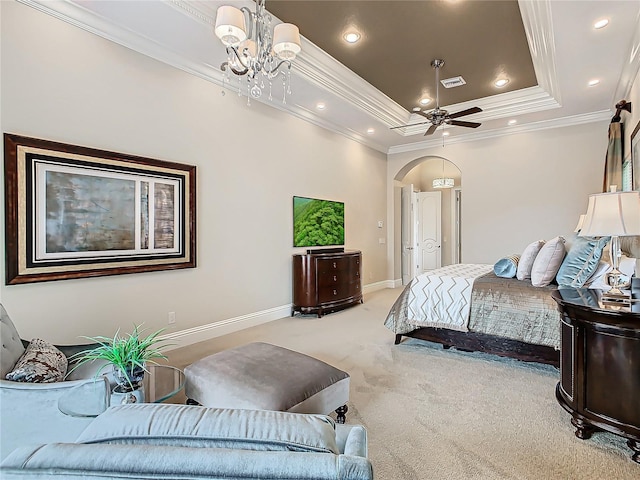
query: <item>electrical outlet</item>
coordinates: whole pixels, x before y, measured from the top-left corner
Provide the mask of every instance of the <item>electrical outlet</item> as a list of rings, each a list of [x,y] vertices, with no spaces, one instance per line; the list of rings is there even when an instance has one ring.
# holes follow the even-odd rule
[[[168,312],[168,324],[171,325],[176,323],[176,313],[174,312]]]
[[[383,221],[379,220],[381,221],[378,221],[378,228],[383,228]]]

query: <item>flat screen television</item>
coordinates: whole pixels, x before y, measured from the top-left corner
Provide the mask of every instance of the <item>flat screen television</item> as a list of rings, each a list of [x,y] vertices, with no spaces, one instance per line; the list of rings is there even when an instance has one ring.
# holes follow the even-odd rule
[[[293,196],[293,241],[294,247],[335,246],[344,245],[344,202],[325,200]]]

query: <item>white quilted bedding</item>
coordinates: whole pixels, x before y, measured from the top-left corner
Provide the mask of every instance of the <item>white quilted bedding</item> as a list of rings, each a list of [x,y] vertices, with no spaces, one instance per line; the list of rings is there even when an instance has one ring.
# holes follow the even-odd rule
[[[407,322],[417,327],[435,327],[467,332],[469,317],[472,287],[475,279],[492,271],[493,265],[477,264],[457,264],[444,267],[421,274],[413,280],[408,294],[407,309]]]

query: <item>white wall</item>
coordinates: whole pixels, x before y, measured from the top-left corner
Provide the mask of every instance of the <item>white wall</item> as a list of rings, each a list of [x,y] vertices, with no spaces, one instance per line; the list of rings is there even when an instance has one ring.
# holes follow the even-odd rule
[[[197,169],[197,269],[158,272],[12,286],[0,285],[0,297],[24,338],[39,337],[58,343],[75,343],[80,335],[112,335],[118,327],[129,332],[133,321],[153,330],[167,325],[167,312],[176,311],[177,323],[173,332],[288,306],[291,301],[291,254],[302,250],[292,248],[292,195],[299,195],[345,201],[346,247],[363,251],[363,284],[386,281],[386,246],[377,242],[387,232],[377,228],[377,221],[386,219],[386,156],[255,101],[247,108],[246,99],[230,93],[223,96],[220,87],[136,53],[21,4],[2,1],[1,6],[1,115],[3,132],[196,165]]]
[[[580,214],[586,211],[588,194],[599,192],[601,188],[607,139],[607,121],[589,124],[511,135],[472,142],[455,144],[412,152],[389,155],[388,168],[388,192],[392,192],[394,179],[403,168],[422,157],[437,154],[453,162],[460,170],[464,184],[462,204],[462,261],[466,263],[494,263],[500,256],[521,252],[527,244],[537,239],[548,239],[560,234],[570,239]],[[395,261],[389,275],[399,279],[400,265]],[[393,194],[389,193],[389,210],[394,211]]]

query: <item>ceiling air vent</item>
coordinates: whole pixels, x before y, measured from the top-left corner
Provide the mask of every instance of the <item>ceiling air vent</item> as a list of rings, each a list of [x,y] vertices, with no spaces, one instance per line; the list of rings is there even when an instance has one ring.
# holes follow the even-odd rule
[[[465,80],[460,76],[456,76],[458,77],[454,77],[446,79],[441,80],[442,85],[446,88],[452,88],[464,85],[466,84]]]

